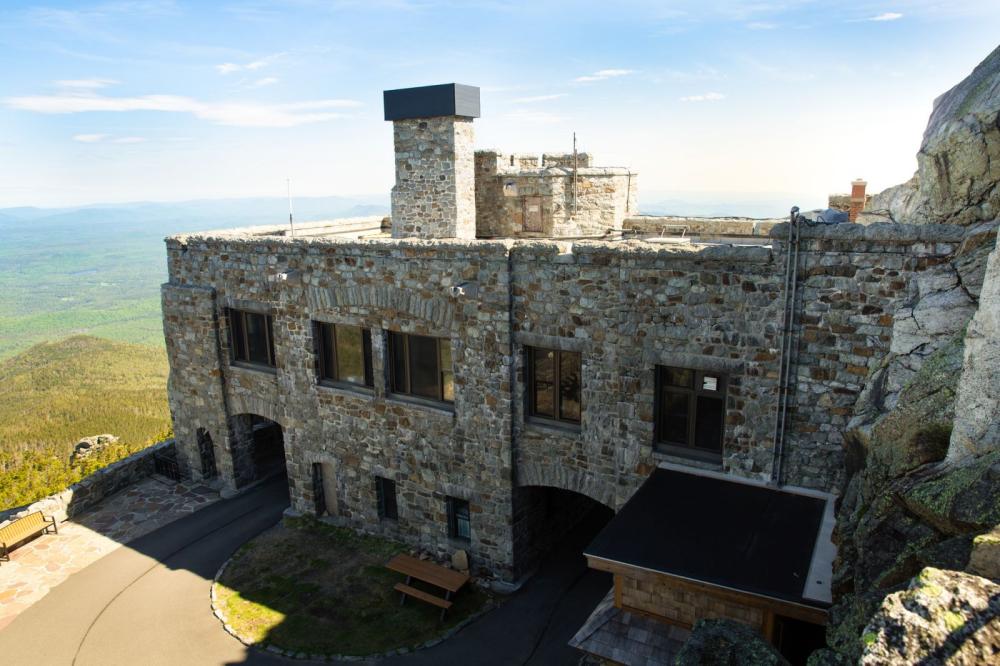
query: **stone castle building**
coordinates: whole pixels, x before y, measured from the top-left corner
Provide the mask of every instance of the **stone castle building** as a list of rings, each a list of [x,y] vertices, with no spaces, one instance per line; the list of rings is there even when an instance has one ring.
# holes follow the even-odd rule
[[[867,375],[891,351],[893,326],[915,296],[922,273],[952,257],[962,230],[947,226],[775,224],[688,225],[679,232],[664,220],[637,215],[637,173],[623,167],[598,167],[590,154],[515,155],[474,149],[473,119],[480,116],[478,88],[450,85],[385,92],[385,118],[393,124],[396,178],[390,220],[370,218],[178,235],[167,239],[169,279],[161,291],[171,372],[169,392],[181,465],[194,477],[218,475],[228,492],[239,492],[276,466],[287,471],[291,507],[445,555],[464,548],[476,569],[513,582],[527,575],[580,506],[593,501],[618,512],[659,469],[830,501],[845,470],[843,432]],[[645,604],[683,626],[699,614],[719,612],[766,629],[775,605],[808,608],[810,622],[820,622],[829,589],[774,601],[761,612],[698,604],[675,592],[650,592],[620,569],[611,568],[630,608]],[[828,513],[820,506],[807,550],[830,557]]]

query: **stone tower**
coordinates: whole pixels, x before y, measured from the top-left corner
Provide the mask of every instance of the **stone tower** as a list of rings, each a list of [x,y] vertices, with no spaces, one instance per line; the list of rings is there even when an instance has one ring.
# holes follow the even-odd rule
[[[474,239],[476,234],[474,150],[473,119],[480,116],[480,88],[456,84],[439,85],[384,91],[384,118],[393,122],[395,158],[395,185],[392,191],[392,237],[451,238]]]

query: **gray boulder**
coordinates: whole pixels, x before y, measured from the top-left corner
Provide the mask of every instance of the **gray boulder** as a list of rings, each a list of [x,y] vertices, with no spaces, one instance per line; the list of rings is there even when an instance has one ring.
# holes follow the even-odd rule
[[[1000,586],[984,578],[961,572],[926,568],[912,580],[907,590],[888,595],[865,629],[862,639],[865,647],[859,663],[865,666],[879,666],[893,664],[995,664],[1000,657]]]
[[[875,195],[867,208],[867,222],[879,215],[897,222],[922,224],[945,223],[968,225],[994,219],[1000,215],[1000,111],[1000,47],[979,64],[967,78],[936,99],[917,157],[919,167],[911,180]]]
[[[690,636],[675,658],[675,664],[681,666],[788,666],[787,660],[757,632],[745,625],[736,621],[721,619],[704,619],[696,622]]]

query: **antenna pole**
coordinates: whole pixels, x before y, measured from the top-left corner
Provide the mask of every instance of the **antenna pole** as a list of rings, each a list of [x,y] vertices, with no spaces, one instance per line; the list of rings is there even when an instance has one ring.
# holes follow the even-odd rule
[[[290,192],[290,178],[286,178],[286,184],[288,203],[289,214],[290,236],[294,237],[295,233],[293,219],[293,213],[292,202]]]
[[[573,135],[573,154],[574,162],[573,185],[573,217],[575,218],[577,211],[578,189],[578,158],[576,134],[574,130]]]

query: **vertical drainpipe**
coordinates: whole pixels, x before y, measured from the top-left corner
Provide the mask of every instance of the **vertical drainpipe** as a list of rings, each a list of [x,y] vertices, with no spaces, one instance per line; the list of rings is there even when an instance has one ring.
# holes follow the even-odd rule
[[[793,355],[794,334],[793,330],[796,292],[799,244],[799,207],[792,207],[790,215],[788,236],[786,246],[786,263],[783,294],[782,325],[780,337],[778,389],[773,436],[773,451],[771,485],[782,486],[783,480],[784,448],[791,363]]]
[[[514,339],[514,305],[513,282],[514,278],[513,259],[514,245],[508,245],[506,255],[507,262],[508,320],[508,336],[510,356],[509,373],[510,416],[509,432],[511,501],[511,567],[512,579],[517,572],[516,567],[516,557],[514,537],[514,496],[517,486],[515,420],[517,416],[516,383],[517,375],[516,371],[517,355]]]

